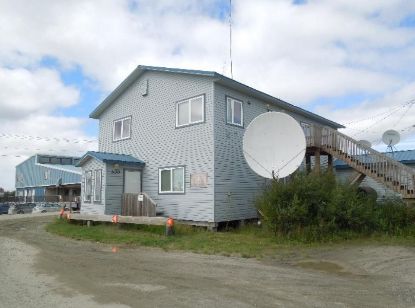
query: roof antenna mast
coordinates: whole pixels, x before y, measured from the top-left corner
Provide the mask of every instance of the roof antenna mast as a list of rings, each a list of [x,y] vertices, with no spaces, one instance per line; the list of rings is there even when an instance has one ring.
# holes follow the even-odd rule
[[[233,71],[232,54],[232,0],[229,0],[229,43],[230,61],[230,69],[231,77],[233,80]]]

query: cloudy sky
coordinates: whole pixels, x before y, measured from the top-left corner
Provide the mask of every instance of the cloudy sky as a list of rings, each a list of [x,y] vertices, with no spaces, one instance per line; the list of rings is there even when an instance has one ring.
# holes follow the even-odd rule
[[[10,190],[14,185],[14,166],[35,152],[80,155],[87,150],[96,148],[97,122],[88,118],[90,111],[139,64],[197,69],[214,70],[229,76],[230,71],[229,50],[229,0],[162,0],[38,1],[0,0],[0,185]],[[369,139],[379,151],[386,149],[379,141],[384,130],[394,128],[402,133],[402,142],[396,147],[400,150],[415,148],[415,108],[411,102],[415,97],[415,1],[403,0],[380,0],[372,1],[350,0],[232,0],[233,35],[233,71],[235,79],[265,92],[344,124],[349,128],[343,131],[357,139]]]

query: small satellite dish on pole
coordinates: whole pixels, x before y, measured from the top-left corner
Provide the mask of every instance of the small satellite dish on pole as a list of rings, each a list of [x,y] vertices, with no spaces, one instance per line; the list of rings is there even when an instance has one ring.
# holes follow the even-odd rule
[[[243,151],[245,159],[252,170],[259,175],[266,178],[283,178],[294,172],[301,164],[304,158],[306,147],[306,142],[303,130],[297,121],[287,114],[279,112],[267,112],[258,116],[248,125],[243,138]]]
[[[400,142],[400,135],[398,131],[394,130],[388,130],[384,132],[382,136],[382,141],[387,145],[387,149],[393,154],[393,147]]]
[[[389,147],[395,146],[395,145],[399,143],[400,139],[400,135],[398,131],[394,130],[388,130],[384,132],[382,136],[382,141]]]
[[[370,148],[372,146],[371,142],[370,142],[366,140],[359,140],[358,143],[362,145]]]

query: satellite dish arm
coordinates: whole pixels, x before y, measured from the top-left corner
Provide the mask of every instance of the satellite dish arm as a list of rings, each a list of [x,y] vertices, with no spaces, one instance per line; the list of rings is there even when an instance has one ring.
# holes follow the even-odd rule
[[[272,175],[273,181],[274,179],[277,183],[278,181],[278,176],[276,176],[276,174],[274,170],[272,170]]]

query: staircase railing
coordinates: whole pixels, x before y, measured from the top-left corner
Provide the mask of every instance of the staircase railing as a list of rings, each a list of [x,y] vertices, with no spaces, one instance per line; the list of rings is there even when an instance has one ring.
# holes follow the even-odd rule
[[[147,194],[143,192],[141,194],[127,193],[122,194],[122,203],[121,216],[145,216],[152,217],[156,216],[157,203]],[[139,195],[142,195],[142,201],[139,201]]]
[[[371,177],[379,180],[388,187],[399,193],[404,197],[411,198],[415,198],[415,170],[365,145],[360,143],[354,139],[335,130],[327,127],[321,127],[313,126],[308,137],[306,133],[307,146],[311,146],[320,147],[337,158],[343,160],[357,170]]]

